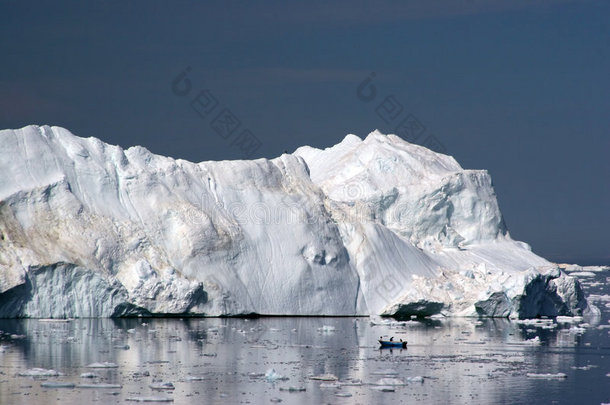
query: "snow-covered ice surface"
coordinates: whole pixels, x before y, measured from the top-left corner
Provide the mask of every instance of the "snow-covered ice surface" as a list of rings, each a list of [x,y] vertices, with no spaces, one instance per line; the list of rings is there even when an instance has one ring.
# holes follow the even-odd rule
[[[576,280],[559,267],[534,254],[525,243],[512,240],[503,222],[488,172],[464,169],[450,156],[439,154],[394,136],[373,132],[363,140],[352,134],[327,150],[304,147],[274,159],[193,163],[155,155],[140,146],[124,150],[92,138],[79,138],[61,127],[31,126],[0,132],[0,316],[53,318],[158,314],[244,315],[252,313],[278,315],[445,315],[505,317],[570,316],[593,312]]]
[[[42,322],[36,319],[0,320],[0,343],[5,349],[0,354],[0,404],[45,405],[51,403],[77,405],[93,403],[122,404],[128,401],[172,401],[177,404],[208,403],[212,404],[265,403],[300,404],[398,404],[411,403],[456,404],[526,404],[542,402],[552,404],[597,404],[610,402],[610,366],[609,329],[598,327],[610,325],[610,308],[602,307],[598,324],[589,324],[583,317],[525,320],[457,318],[428,318],[403,322],[346,317],[213,318],[157,319],[77,319],[66,322]],[[610,272],[601,272],[592,280],[583,280],[584,289],[596,296],[607,296],[610,292],[608,285],[595,285],[610,276]],[[409,340],[407,349],[379,349],[376,339],[380,336]],[[91,365],[114,365],[110,367],[89,368]],[[334,333],[321,332],[331,326]],[[575,333],[573,326],[584,331]]]

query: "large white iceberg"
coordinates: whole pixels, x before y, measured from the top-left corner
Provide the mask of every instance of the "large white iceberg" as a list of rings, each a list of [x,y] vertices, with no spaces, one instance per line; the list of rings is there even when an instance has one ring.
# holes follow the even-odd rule
[[[274,159],[193,163],[156,155],[139,146],[125,150],[93,138],[81,138],[60,127],[30,126],[21,129],[0,131],[0,317],[84,317],[150,314],[249,315],[430,315],[522,317],[580,315],[591,309],[577,281],[553,264],[531,252],[527,244],[511,240],[502,218],[487,171],[462,169],[453,158],[407,142],[395,136],[372,132],[364,141],[353,134],[327,150],[304,147]]]

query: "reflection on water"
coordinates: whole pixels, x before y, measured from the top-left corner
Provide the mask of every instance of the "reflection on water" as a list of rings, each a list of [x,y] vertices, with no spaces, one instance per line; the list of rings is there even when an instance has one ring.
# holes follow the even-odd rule
[[[373,325],[370,318],[155,319],[84,319],[61,322],[34,320],[0,320],[1,339],[0,404],[78,404],[94,402],[123,403],[127,400],[149,397],[173,399],[174,403],[267,403],[367,403],[402,403],[417,400],[433,403],[597,403],[610,401],[610,357],[608,309],[602,305],[602,317],[598,324],[579,328],[572,324],[557,325],[553,320],[525,323],[496,319],[481,320],[467,319],[411,321]],[[381,335],[409,341],[407,349],[379,350],[376,341]],[[34,368],[59,371],[65,375],[41,377],[18,376]],[[543,379],[527,377],[527,373],[544,374],[564,373],[568,378]],[[264,374],[271,368],[288,380],[268,381]],[[41,386],[51,382],[73,383],[72,388],[49,388]],[[335,375],[338,381],[321,381],[310,378],[327,374]],[[87,367],[94,363],[102,363],[106,368]],[[285,390],[291,387],[306,390],[293,392]],[[94,384],[113,384],[105,388]],[[80,377],[87,372],[90,378]]]

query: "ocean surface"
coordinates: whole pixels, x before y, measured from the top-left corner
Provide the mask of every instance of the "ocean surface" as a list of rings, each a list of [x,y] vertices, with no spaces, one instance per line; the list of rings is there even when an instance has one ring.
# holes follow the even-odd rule
[[[511,321],[503,319],[431,319],[396,322],[374,318],[342,318],[300,317],[244,319],[226,318],[115,319],[41,320],[0,320],[0,404],[46,404],[133,403],[146,400],[171,401],[177,404],[393,404],[413,402],[455,404],[596,404],[610,403],[610,271],[579,276],[587,292],[601,311],[599,319],[544,319],[529,321]],[[408,340],[408,349],[380,350],[376,341],[381,336]]]

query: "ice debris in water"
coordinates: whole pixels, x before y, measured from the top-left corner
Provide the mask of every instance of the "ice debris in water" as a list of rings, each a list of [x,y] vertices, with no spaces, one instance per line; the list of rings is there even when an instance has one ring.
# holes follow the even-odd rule
[[[154,382],[148,386],[154,390],[172,390],[176,389],[172,382],[164,382],[160,381],[162,382]]]
[[[353,379],[351,380],[343,381],[339,381],[338,384],[342,386],[360,386],[362,385],[362,381],[359,379]]]
[[[276,369],[271,368],[270,370],[269,368],[265,374],[265,377],[268,382],[272,382],[280,380],[287,380],[290,378],[281,375],[274,370]]]
[[[555,319],[557,323],[570,323],[568,324],[578,323],[582,321],[584,317],[578,316],[557,316]]]
[[[75,388],[76,385],[74,383],[66,382],[43,382],[42,384],[41,382],[41,387],[46,388]]]
[[[19,373],[18,374],[19,376],[36,377],[47,377],[61,376],[65,375],[53,369],[33,368],[32,368]]]
[[[337,376],[328,373],[326,374],[314,376],[312,376],[309,378],[313,380],[328,381],[334,381],[338,380]]]
[[[126,398],[126,401],[137,402],[174,402],[173,398],[169,397],[158,397],[152,396],[154,397],[134,397]]]
[[[246,375],[251,378],[259,378],[264,377],[267,375],[264,373],[251,372]]]
[[[306,391],[306,388],[302,386],[292,386],[288,387],[279,387],[280,391],[295,392],[302,392]]]
[[[570,276],[577,277],[595,277],[596,275],[595,273],[587,271],[583,271],[581,272],[572,272],[571,271]]]
[[[547,379],[564,379],[568,377],[565,373],[527,373],[526,376],[530,378]]]
[[[96,378],[100,377],[96,374],[91,372],[86,372],[88,373],[82,373],[80,376],[80,378]]]
[[[341,386],[340,384],[334,383],[322,383],[318,386],[322,389],[333,389],[340,388]]]
[[[88,368],[118,368],[118,365],[114,363],[110,362],[95,362],[85,366]]]
[[[374,375],[393,376],[397,376],[398,374],[398,372],[394,370],[390,369],[385,369],[380,370],[377,370],[370,373]]]
[[[395,392],[395,390],[394,386],[373,386],[372,389],[383,392]]]
[[[325,333],[331,333],[335,331],[335,326],[325,325],[320,328],[316,329],[320,332]]]
[[[402,379],[398,378],[380,378],[375,384],[375,385],[382,386],[400,386],[405,385],[405,383]]]
[[[185,378],[186,381],[191,381],[189,382],[198,381],[202,381],[206,380],[206,377],[202,376],[192,375],[187,375]]]
[[[98,384],[80,384],[76,386],[76,388],[83,389],[121,389],[123,385],[116,384],[112,384],[100,383]]]

